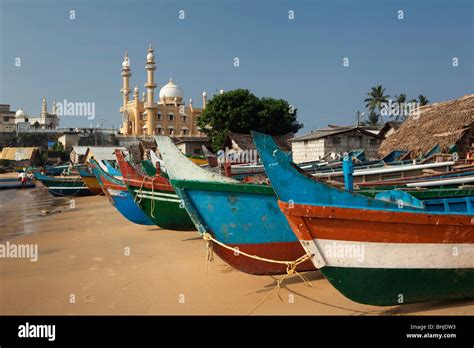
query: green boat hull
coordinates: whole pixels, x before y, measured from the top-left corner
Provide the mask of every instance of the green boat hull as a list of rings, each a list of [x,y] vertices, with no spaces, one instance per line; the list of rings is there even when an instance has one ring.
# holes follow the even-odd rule
[[[180,231],[191,231],[195,230],[195,227],[176,193],[169,191],[152,190],[145,188],[141,189],[127,185],[127,187],[131,193],[135,201],[138,205],[153,222],[158,226],[165,229]]]
[[[426,301],[468,298],[474,298],[474,269],[402,269],[331,267],[327,266],[319,269],[335,288],[352,301],[370,305],[385,306],[392,306]]]

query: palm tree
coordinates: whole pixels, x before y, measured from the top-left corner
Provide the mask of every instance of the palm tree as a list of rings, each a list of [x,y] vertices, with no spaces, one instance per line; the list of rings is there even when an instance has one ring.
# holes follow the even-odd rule
[[[418,102],[420,105],[421,106],[427,105],[430,102],[426,96],[420,94],[418,97]]]
[[[372,115],[377,109],[379,114],[376,116],[379,116],[381,111],[382,107],[383,104],[388,102],[389,95],[384,95],[386,89],[381,86],[383,85],[378,85],[374,87],[373,86],[369,93],[367,93],[368,97],[363,101],[367,104],[365,106],[368,108],[369,112],[369,118],[373,117]],[[382,122],[384,121],[383,120],[380,115],[380,117]]]
[[[402,94],[396,95],[395,96],[395,101],[399,108],[399,113],[396,115],[390,115],[390,117],[394,117],[396,122],[403,121],[405,121],[407,116],[402,112],[404,105],[406,102],[406,94],[400,93]]]
[[[406,101],[406,94],[402,94],[402,93],[398,95],[395,95],[396,103],[401,104],[401,103],[405,103]]]
[[[374,111],[369,111],[371,112],[367,115],[367,119],[361,123],[364,125],[367,126],[378,126],[380,123],[380,115],[378,114]]]
[[[426,96],[420,94],[418,97],[418,99],[413,99],[409,101],[412,102],[417,103],[421,106],[423,106],[429,104],[430,102]]]

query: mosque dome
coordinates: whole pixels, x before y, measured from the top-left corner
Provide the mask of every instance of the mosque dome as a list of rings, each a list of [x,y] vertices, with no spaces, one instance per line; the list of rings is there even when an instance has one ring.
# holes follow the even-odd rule
[[[20,106],[20,109],[16,111],[15,116],[15,117],[19,118],[21,117],[25,117],[27,116],[23,109]]]
[[[170,79],[168,83],[160,89],[159,96],[160,100],[164,97],[169,98],[183,98],[183,94],[181,88],[179,87],[175,84],[174,83],[172,79]]]

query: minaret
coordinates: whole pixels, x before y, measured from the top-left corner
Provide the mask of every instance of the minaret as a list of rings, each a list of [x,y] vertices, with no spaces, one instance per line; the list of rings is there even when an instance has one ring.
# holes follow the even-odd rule
[[[154,90],[157,86],[154,82],[154,72],[156,69],[154,53],[151,43],[150,44],[146,58],[147,58],[145,69],[147,72],[147,82],[145,86],[147,90],[147,97],[146,101],[144,105],[145,111],[147,115],[147,131],[148,135],[152,135],[155,133],[156,121],[156,112],[157,106],[154,102]]]
[[[52,109],[52,113],[53,115],[57,115],[57,104],[55,99],[53,102]]]
[[[136,103],[139,99],[138,100],[139,96],[139,91],[138,86],[135,86],[134,91],[134,100]]]
[[[47,104],[46,99],[44,96],[42,99],[42,109],[40,117],[41,122],[39,123],[43,124],[41,125],[46,124],[47,114]]]
[[[47,113],[47,103],[45,97],[43,97],[42,100],[42,108],[41,115],[45,117]]]
[[[127,104],[129,100],[129,95],[131,91],[129,87],[129,79],[131,76],[130,63],[127,51],[125,51],[124,58],[122,64],[122,69],[121,74],[123,81],[123,85],[121,91],[123,98],[123,102],[121,110],[120,110],[124,116],[123,123],[123,129],[125,134],[129,134],[129,122],[127,110]]]
[[[202,94],[202,108],[204,109],[206,108],[207,100],[207,93],[204,91]]]

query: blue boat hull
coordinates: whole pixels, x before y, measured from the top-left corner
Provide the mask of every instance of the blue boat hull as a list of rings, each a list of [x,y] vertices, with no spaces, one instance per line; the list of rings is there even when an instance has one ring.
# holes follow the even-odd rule
[[[204,190],[174,187],[176,192],[182,199],[191,218],[198,229],[202,232],[210,232],[214,238],[230,247],[235,248],[248,254],[275,260],[286,261],[293,261],[304,255],[304,251],[279,208],[274,194],[259,194],[243,192],[230,192],[223,190]],[[214,249],[221,259],[233,267],[243,272],[256,275],[281,274],[286,272],[286,265],[260,261],[243,256],[214,244]],[[308,261],[296,267],[298,271],[314,270],[314,266]]]
[[[94,160],[94,166],[91,171],[95,175],[101,186],[108,194],[106,195],[110,198],[111,202],[121,215],[131,222],[142,225],[155,225],[153,221],[146,215],[135,202],[133,196],[128,190],[125,184],[120,180],[104,172]],[[112,184],[115,188],[111,187]]]
[[[121,190],[107,189],[109,195],[113,202],[114,207],[117,209],[120,214],[128,220],[134,223],[142,225],[156,225],[148,217],[137,205],[134,201],[133,197],[129,191],[124,186],[125,190]]]

